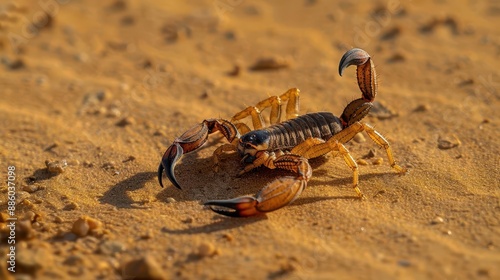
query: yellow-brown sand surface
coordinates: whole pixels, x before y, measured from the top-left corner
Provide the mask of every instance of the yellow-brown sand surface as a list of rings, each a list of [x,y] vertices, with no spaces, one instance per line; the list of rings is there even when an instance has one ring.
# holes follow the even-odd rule
[[[358,1],[258,1],[254,0],[160,1],[120,0],[108,1],[0,1],[0,140],[1,279],[131,279],[135,276],[165,279],[500,279],[500,119],[500,5],[498,1],[408,1],[404,0]],[[301,92],[301,113],[329,111],[339,116],[350,101],[360,97],[354,66],[338,76],[338,63],[343,53],[354,47],[364,48],[372,57],[379,75],[379,91],[376,99],[378,110],[364,120],[389,139],[397,161],[410,171],[401,177],[390,169],[384,150],[377,147],[367,135],[345,144],[355,159],[366,164],[359,166],[360,188],[367,199],[359,200],[352,188],[352,172],[340,157],[326,156],[312,160],[313,176],[303,194],[289,206],[264,215],[240,219],[223,217],[203,207],[203,201],[255,194],[269,182],[288,173],[261,168],[236,179],[241,166],[239,154],[224,154],[219,173],[214,173],[211,154],[223,139],[215,134],[201,150],[183,157],[175,172],[183,190],[175,189],[165,177],[165,188],[160,188],[155,174],[162,155],[177,136],[206,118],[229,118],[246,107],[297,86]],[[8,182],[15,183],[17,230],[15,235],[16,273],[9,271]],[[271,59],[280,69],[251,69],[261,59]],[[9,166],[15,166],[15,178],[8,177]]]

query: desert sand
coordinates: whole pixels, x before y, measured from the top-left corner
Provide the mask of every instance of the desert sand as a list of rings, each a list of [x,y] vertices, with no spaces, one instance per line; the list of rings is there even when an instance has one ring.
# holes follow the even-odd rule
[[[499,122],[500,96],[500,5],[498,1],[397,1],[281,1],[219,0],[197,1],[122,0],[106,1],[20,1],[0,2],[0,173],[3,179],[0,187],[2,279],[130,279],[134,277],[168,279],[500,279],[500,127]],[[220,135],[213,135],[205,147],[185,156],[175,170],[182,192],[164,178],[165,188],[160,187],[155,174],[162,155],[175,138],[205,118],[231,118],[236,112],[296,86],[301,92],[301,113],[327,111],[340,115],[347,103],[361,96],[352,66],[340,78],[337,67],[342,54],[355,46],[370,52],[379,76],[378,107],[364,120],[389,139],[397,162],[410,170],[404,175],[398,175],[389,167],[386,155],[365,135],[345,145],[360,164],[360,188],[367,199],[359,200],[351,187],[352,173],[341,158],[328,155],[311,161],[313,176],[304,192],[294,203],[275,212],[249,218],[228,218],[214,213],[202,205],[203,201],[256,194],[268,182],[289,173],[261,168],[236,179],[241,166],[238,153],[224,154],[220,173],[213,172],[212,152],[223,140]],[[17,228],[15,233],[16,273],[9,273],[8,182],[15,184]],[[15,178],[8,178],[9,166],[15,166]]]

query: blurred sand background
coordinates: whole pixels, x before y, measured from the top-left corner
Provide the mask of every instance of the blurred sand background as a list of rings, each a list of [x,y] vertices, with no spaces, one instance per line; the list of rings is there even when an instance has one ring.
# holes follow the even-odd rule
[[[398,1],[252,1],[248,0],[168,1],[1,1],[0,2],[0,173],[2,177],[0,208],[5,222],[7,197],[7,166],[16,166],[17,204],[16,213],[20,220],[16,237],[17,273],[5,275],[8,231],[2,222],[1,265],[2,279],[123,279],[135,276],[174,279],[500,279],[500,135],[499,131],[500,87],[500,5],[498,1]],[[339,78],[336,68],[343,53],[353,47],[361,47],[371,54],[377,67],[380,83],[377,101],[381,110],[364,119],[390,140],[397,161],[410,170],[404,177],[391,172],[384,153],[366,137],[346,144],[355,159],[364,159],[367,165],[360,165],[360,187],[367,199],[359,202],[351,188],[352,174],[341,158],[325,157],[312,161],[313,177],[303,195],[291,205],[266,215],[244,219],[225,218],[203,208],[200,202],[255,193],[268,182],[287,173],[261,169],[236,179],[240,167],[238,154],[225,155],[221,173],[213,173],[211,155],[221,137],[213,136],[205,148],[185,157],[175,170],[183,190],[177,190],[168,182],[163,190],[157,183],[156,170],[163,152],[179,134],[206,118],[229,118],[240,110],[295,86],[301,90],[301,113],[327,110],[340,115],[347,102],[360,97],[353,68]],[[280,70],[251,70],[259,60],[270,58]]]

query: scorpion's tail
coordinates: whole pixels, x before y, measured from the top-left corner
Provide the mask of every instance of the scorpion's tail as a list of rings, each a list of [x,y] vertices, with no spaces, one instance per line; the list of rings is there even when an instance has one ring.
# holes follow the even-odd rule
[[[370,56],[366,51],[358,48],[354,48],[346,52],[341,59],[339,65],[339,75],[342,76],[344,70],[351,65],[357,65],[357,75],[358,85],[362,93],[362,98],[354,100],[349,104],[345,108],[341,118],[345,126],[348,126],[355,122],[359,121],[366,116],[373,105],[372,102],[374,101],[377,91],[377,81],[375,68]]]
[[[358,48],[354,48],[346,52],[341,59],[339,66],[339,75],[342,76],[343,72],[348,66],[353,65],[357,65],[357,75],[358,83],[359,87],[362,92],[363,99],[371,103],[375,98],[377,90],[377,84],[375,68],[370,56],[367,52],[363,50]]]

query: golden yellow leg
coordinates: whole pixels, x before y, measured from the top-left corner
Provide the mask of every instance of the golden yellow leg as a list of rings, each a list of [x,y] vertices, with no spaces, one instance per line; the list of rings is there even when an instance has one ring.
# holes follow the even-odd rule
[[[363,128],[367,134],[376,144],[385,149],[389,162],[390,166],[397,172],[400,173],[404,173],[408,170],[407,169],[398,165],[395,161],[393,155],[392,150],[389,143],[379,132],[375,131],[371,125],[364,123],[360,123],[363,127]]]

